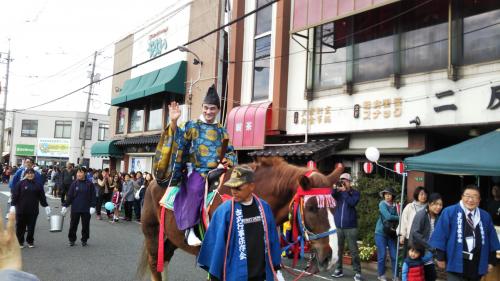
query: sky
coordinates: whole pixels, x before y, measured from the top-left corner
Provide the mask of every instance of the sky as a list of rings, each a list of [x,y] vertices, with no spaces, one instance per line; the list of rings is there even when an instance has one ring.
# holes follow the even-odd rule
[[[42,103],[71,92],[88,84],[94,52],[99,51],[96,63],[96,72],[102,77],[112,74],[114,43],[145,26],[167,13],[176,1],[171,0],[14,0],[2,0],[2,15],[0,19],[0,53],[8,53],[10,37],[11,58],[7,110],[22,109]],[[32,110],[41,110],[85,111],[88,88],[58,101]],[[96,113],[107,114],[111,95],[111,78],[96,85],[90,111]],[[1,63],[0,68],[1,87],[5,87],[6,64]],[[6,54],[1,54],[0,62],[5,62]],[[3,101],[4,89],[1,90],[0,101]]]

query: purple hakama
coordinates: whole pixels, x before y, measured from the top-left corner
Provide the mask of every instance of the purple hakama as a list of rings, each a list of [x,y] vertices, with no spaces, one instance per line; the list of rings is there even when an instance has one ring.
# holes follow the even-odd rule
[[[199,223],[202,203],[204,198],[205,180],[197,171],[193,171],[188,178],[187,181],[182,181],[180,189],[174,201],[174,213],[177,225],[179,230],[185,230],[190,228]]]

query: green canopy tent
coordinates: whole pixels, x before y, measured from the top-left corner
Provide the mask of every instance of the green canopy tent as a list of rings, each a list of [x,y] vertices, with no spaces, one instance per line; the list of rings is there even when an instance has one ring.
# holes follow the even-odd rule
[[[443,174],[456,175],[496,176],[500,176],[500,129],[491,132],[449,147],[416,157],[409,157],[404,160],[405,170],[410,171],[419,171]]]

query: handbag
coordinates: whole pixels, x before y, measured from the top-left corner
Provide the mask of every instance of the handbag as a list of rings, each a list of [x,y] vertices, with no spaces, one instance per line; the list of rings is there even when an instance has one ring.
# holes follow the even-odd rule
[[[398,220],[384,220],[382,215],[380,212],[380,217],[382,221],[383,225],[383,231],[385,235],[391,238],[397,238],[397,229],[399,222]]]
[[[134,197],[137,201],[138,200],[140,199],[140,194],[141,190],[145,187],[144,186],[143,184],[140,189],[136,191],[135,190]]]
[[[391,238],[396,238],[397,236],[397,232],[396,232],[398,224],[398,221],[392,220],[384,221],[383,219],[383,230],[384,234]]]

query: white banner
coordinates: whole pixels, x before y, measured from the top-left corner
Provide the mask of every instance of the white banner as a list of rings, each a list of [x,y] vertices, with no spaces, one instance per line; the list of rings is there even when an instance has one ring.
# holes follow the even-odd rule
[[[37,152],[38,157],[44,156],[42,157],[62,157],[69,158],[70,150],[70,139],[61,139],[43,138],[38,139]]]

